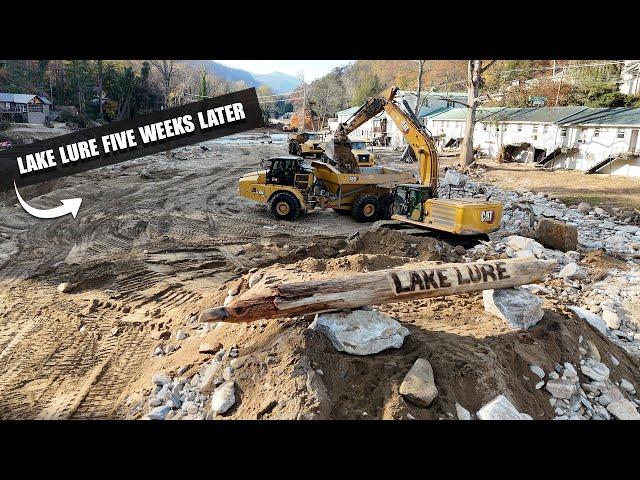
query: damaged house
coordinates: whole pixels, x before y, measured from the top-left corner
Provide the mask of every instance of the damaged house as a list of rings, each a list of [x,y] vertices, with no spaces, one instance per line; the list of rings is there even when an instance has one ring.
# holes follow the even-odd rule
[[[27,123],[44,124],[47,115],[49,115],[52,104],[47,98],[41,95],[5,93],[0,92],[0,120],[15,123]]]
[[[640,176],[640,146],[638,140],[640,125],[640,108],[595,108],[580,106],[559,107],[521,108],[478,108],[476,116],[477,120],[474,130],[474,145],[484,156],[519,162],[529,162],[547,168],[577,169],[589,173],[608,173],[616,175]],[[439,147],[456,147],[461,143],[466,123],[466,109],[449,109],[443,112],[436,112],[425,117],[425,125],[434,137]]]

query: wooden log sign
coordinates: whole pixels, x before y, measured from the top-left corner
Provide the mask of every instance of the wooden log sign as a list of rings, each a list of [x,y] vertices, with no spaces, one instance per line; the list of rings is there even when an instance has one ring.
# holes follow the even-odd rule
[[[331,279],[303,282],[270,284],[266,278],[236,297],[225,307],[218,307],[203,311],[200,316],[200,321],[248,322],[263,319],[285,317],[343,309],[353,309],[368,305],[376,305],[409,300],[452,295],[488,289],[507,288],[539,282],[556,269],[556,262],[551,260],[539,260],[533,257],[463,263],[436,264],[432,262],[365,273],[359,273]]]

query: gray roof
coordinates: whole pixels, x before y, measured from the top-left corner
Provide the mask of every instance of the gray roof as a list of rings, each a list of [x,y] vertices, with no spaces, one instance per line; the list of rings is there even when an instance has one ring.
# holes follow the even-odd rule
[[[530,122],[541,123],[551,123],[563,125],[596,125],[627,126],[640,126],[640,108],[630,108],[624,107],[614,108],[574,106],[565,106],[561,107],[550,107],[504,108],[498,107],[478,108],[475,119],[479,122],[493,122],[497,121],[526,123]],[[427,117],[437,120],[466,121],[466,109],[456,108],[450,108],[443,112],[435,112]]]
[[[50,105],[51,103],[47,98],[41,95],[27,94],[20,94],[6,93],[0,92],[0,102],[11,102],[15,103],[24,104],[29,103],[34,97],[38,97],[44,104]]]
[[[592,125],[615,126],[640,126],[640,108],[619,107],[617,108],[591,108],[568,120],[562,123],[565,125]]]
[[[559,107],[522,108],[517,112],[511,114],[505,121],[510,122],[530,122],[553,123],[558,123],[571,118],[575,118],[576,115],[588,110],[588,107],[580,106],[562,106]]]

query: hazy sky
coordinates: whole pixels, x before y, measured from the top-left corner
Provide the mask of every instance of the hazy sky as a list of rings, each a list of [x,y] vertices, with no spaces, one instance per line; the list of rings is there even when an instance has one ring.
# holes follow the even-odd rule
[[[215,61],[231,67],[238,68],[259,74],[270,73],[276,71],[295,76],[302,70],[304,74],[307,82],[320,77],[328,73],[335,67],[345,65],[351,60],[215,60]]]

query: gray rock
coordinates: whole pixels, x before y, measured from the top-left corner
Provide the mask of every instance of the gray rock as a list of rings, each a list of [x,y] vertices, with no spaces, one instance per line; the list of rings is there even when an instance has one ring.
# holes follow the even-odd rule
[[[182,330],[177,330],[175,336],[176,340],[182,340],[186,338],[187,336],[186,332],[185,332]]]
[[[223,363],[219,361],[214,361],[209,365],[207,366],[202,375],[199,386],[202,391],[203,391],[211,387],[215,379],[221,374],[223,367]]]
[[[579,378],[576,370],[573,365],[565,361],[564,366],[564,372],[562,376],[563,379],[572,381],[573,382],[577,382]]]
[[[608,328],[602,318],[582,308],[575,306],[568,306],[567,308],[577,314],[579,318],[584,320],[595,328],[606,336]]]
[[[152,378],[152,382],[156,385],[165,385],[170,383],[171,381],[171,377],[163,373],[159,372],[159,373],[154,374]]]
[[[541,379],[544,379],[545,375],[545,373],[543,369],[540,366],[533,364],[529,367],[532,373],[533,373]]]
[[[597,381],[603,381],[608,379],[610,373],[608,367],[604,364],[595,360],[591,359],[587,359],[584,364],[580,367],[582,373],[592,380]]]
[[[368,355],[377,353],[390,348],[401,348],[405,338],[409,333],[408,329],[404,327],[394,319],[378,311],[371,311],[355,310],[349,313],[342,312],[317,314],[314,320],[308,328],[324,333],[330,340],[336,350],[355,355]]]
[[[569,399],[576,393],[577,389],[576,385],[573,381],[562,379],[552,379],[546,382],[545,388],[553,397],[561,399]]]
[[[625,379],[621,379],[620,382],[620,388],[626,391],[632,395],[636,393],[635,387],[629,381]]]
[[[147,414],[147,418],[151,420],[164,420],[166,416],[167,416],[171,409],[169,405],[161,405],[163,406],[158,406],[154,408]]]
[[[583,279],[587,277],[585,270],[574,262],[571,262],[561,269],[558,275],[559,277],[570,280],[579,279]]]
[[[535,389],[538,390],[539,390],[545,385],[545,381],[541,381],[539,382],[535,385]]]
[[[477,418],[480,420],[532,420],[532,417],[527,414],[519,412],[514,405],[510,403],[508,399],[503,395],[499,395],[481,408],[477,413]]]
[[[505,321],[510,327],[520,329],[526,329],[535,325],[543,318],[544,314],[542,307],[542,299],[522,288],[508,288],[510,289],[487,290],[483,290],[483,298],[485,311],[498,317]]]
[[[619,361],[616,357],[611,354],[609,354],[611,361],[614,366],[619,366],[620,362]]]
[[[584,214],[588,213],[592,210],[592,206],[588,203],[586,202],[582,202],[578,204],[577,209],[580,212]]]
[[[226,412],[234,405],[236,400],[235,395],[235,381],[227,381],[216,388],[211,398],[211,410],[218,414],[222,414]]]
[[[599,207],[597,207],[593,209],[596,214],[602,216],[606,216],[607,214],[605,210]]]
[[[602,318],[608,327],[614,330],[620,329],[621,324],[619,316],[614,312],[610,310],[604,310],[602,314]]]
[[[456,412],[458,420],[471,420],[471,415],[469,411],[456,402],[455,404]]]
[[[68,282],[65,282],[58,285],[57,290],[62,293],[67,293],[71,291],[72,290],[74,286],[72,283]]]
[[[640,415],[637,410],[633,402],[626,399],[622,399],[608,404],[606,407],[607,411],[611,413],[613,416],[619,420],[640,420]]]
[[[587,353],[590,357],[594,359],[594,360],[601,361],[601,356],[596,346],[592,341],[588,340],[586,340],[587,349]]]
[[[438,392],[435,382],[432,368],[428,360],[419,358],[414,364],[405,377],[399,389],[400,394],[408,401],[419,407],[428,407],[437,396]]]
[[[552,371],[548,373],[548,378],[553,380],[557,380],[561,377],[560,376],[556,371]]]

